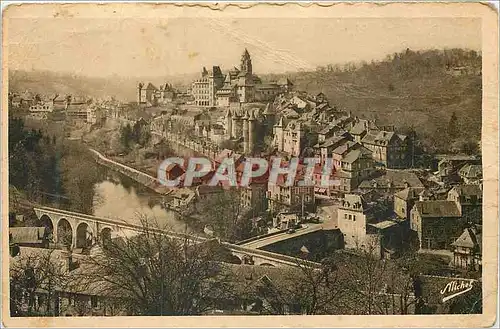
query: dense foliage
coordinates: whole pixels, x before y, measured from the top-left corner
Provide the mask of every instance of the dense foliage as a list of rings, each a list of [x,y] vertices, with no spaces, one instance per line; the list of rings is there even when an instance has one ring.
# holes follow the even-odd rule
[[[32,202],[49,203],[76,211],[91,212],[94,195],[94,185],[99,180],[101,172],[94,164],[94,160],[89,152],[83,145],[66,141],[60,136],[25,127],[23,120],[18,118],[9,118],[9,184],[21,192]]]

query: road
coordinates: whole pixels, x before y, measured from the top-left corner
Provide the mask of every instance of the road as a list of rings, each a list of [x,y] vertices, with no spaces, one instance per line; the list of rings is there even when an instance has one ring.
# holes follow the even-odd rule
[[[297,229],[294,233],[286,233],[286,232],[273,235],[257,240],[251,241],[247,243],[240,245],[246,248],[257,249],[261,248],[265,246],[296,237],[323,229],[322,224],[311,224],[307,223],[307,228],[301,228]]]

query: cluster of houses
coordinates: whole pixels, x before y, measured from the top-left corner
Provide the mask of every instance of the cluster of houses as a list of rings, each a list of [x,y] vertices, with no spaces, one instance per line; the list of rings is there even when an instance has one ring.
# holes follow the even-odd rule
[[[338,226],[343,235],[346,248],[371,248],[375,245],[376,253],[384,257],[394,254],[414,235],[418,240],[418,248],[423,250],[448,252],[457,266],[480,268],[482,170],[480,157],[465,155],[450,155],[436,156],[435,171],[411,169],[412,141],[410,137],[396,132],[393,127],[380,127],[374,121],[360,118],[330,106],[325,94],[311,95],[290,89],[276,95],[273,101],[266,104],[251,103],[225,106],[222,111],[205,111],[175,114],[158,120],[171,123],[157,126],[161,130],[183,125],[191,135],[218,143],[227,140],[235,142],[235,150],[225,150],[217,157],[234,156],[237,164],[247,156],[256,155],[270,158],[274,156],[297,157],[315,156],[321,160],[313,174],[318,182],[325,159],[333,159],[334,174],[339,183],[329,187],[318,185],[312,187],[286,186],[282,184],[267,186],[266,182],[252,183],[242,197],[250,207],[273,209],[273,205],[284,205],[287,211],[304,203],[308,207],[326,199],[339,199]],[[182,190],[172,196],[176,205],[186,204],[186,200],[196,200],[196,193]],[[263,139],[268,136],[272,144],[265,152],[261,147]]]
[[[100,104],[91,98],[83,96],[63,95],[56,94],[51,96],[37,94],[27,91],[23,93],[9,93],[9,104],[10,108],[21,108],[29,111],[28,117],[33,119],[44,120],[50,119],[57,120],[65,120],[75,123],[79,122],[86,123],[91,125],[99,122],[105,117],[103,112],[99,106]]]

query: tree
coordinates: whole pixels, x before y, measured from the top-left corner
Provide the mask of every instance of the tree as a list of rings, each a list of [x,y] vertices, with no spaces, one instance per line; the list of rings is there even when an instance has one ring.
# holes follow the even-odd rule
[[[150,131],[149,130],[149,125],[145,124],[142,120],[135,123],[132,129],[132,135],[131,133],[132,138],[135,142],[136,143],[142,146],[144,146],[149,142],[151,135]]]
[[[347,293],[341,306],[341,314],[410,314],[410,309],[415,303],[415,299],[413,295],[413,281],[408,271],[403,269],[396,262],[389,260],[381,259],[377,252],[378,248],[377,243],[378,237],[374,236],[365,241],[366,247],[362,250],[357,250],[353,253],[349,253],[337,254],[336,260],[338,268],[338,271],[342,273],[345,286]]]
[[[216,261],[216,254],[208,243],[186,236],[172,237],[166,235],[164,229],[157,222],[141,216],[142,232],[134,236],[124,236],[107,242],[101,253],[88,259],[89,263],[94,270],[88,273],[88,277],[96,282],[101,282],[102,289],[99,293],[104,296],[113,296],[121,301],[130,314],[139,315],[198,315],[212,308],[212,300],[225,289],[224,276],[222,272],[222,265]]]
[[[458,119],[455,112],[453,112],[450,118],[450,120],[448,124],[447,130],[448,136],[452,139],[456,139],[454,138],[458,137],[459,132],[458,129]]]
[[[120,139],[122,143],[126,150],[129,150],[131,146],[131,142],[133,141],[133,132],[131,127],[130,124],[128,124],[126,125],[121,127],[120,130]]]
[[[225,241],[233,242],[251,237],[252,232],[251,220],[247,217],[253,212],[249,209],[244,207],[240,188],[233,189],[219,192],[212,195],[199,203],[196,207],[198,213],[203,214],[202,221],[205,225],[210,225],[218,237]]]
[[[307,262],[303,260],[297,259],[297,264],[300,274],[294,277],[294,283],[291,287],[291,291],[297,300],[298,304],[302,307],[304,312],[309,315],[320,314],[335,314],[345,297],[346,291],[342,276],[337,266],[331,258],[324,261],[320,269],[313,267]]]

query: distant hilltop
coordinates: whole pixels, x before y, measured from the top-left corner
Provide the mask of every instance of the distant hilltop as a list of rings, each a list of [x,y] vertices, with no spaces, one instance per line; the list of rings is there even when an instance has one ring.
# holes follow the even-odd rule
[[[140,81],[151,81],[155,83],[167,80],[171,82],[173,86],[181,89],[185,89],[196,75],[187,75],[168,77],[129,77],[115,76],[103,78],[89,77],[81,75],[76,75],[68,73],[62,73],[47,71],[31,71],[9,70],[9,91],[14,92],[21,92],[29,90],[34,93],[45,94],[83,94],[95,98],[115,97],[117,99],[125,102],[136,101],[137,97],[137,93],[134,88]]]

